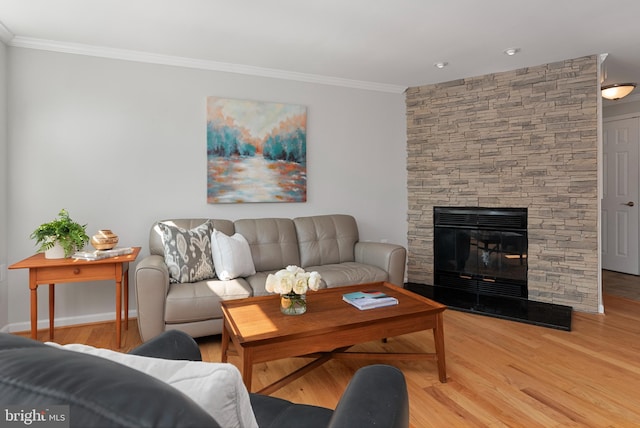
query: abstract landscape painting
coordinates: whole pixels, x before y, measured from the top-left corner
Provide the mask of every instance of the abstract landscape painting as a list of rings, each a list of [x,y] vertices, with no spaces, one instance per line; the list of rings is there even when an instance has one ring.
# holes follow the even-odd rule
[[[306,171],[306,107],[298,105],[230,99],[209,96],[207,102],[207,203],[283,202],[305,202],[307,182]]]

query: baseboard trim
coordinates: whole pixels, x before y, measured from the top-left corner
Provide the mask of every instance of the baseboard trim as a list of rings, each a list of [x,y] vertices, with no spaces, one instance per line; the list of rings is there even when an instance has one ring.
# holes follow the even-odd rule
[[[54,319],[54,327],[61,327],[109,321],[115,322],[115,317],[113,312],[94,314],[70,317],[62,317]],[[25,332],[30,331],[31,325],[29,321],[25,321],[23,322],[11,323],[1,328],[0,332],[7,333]],[[37,321],[37,330],[48,329],[49,325],[49,319],[42,319]],[[129,310],[129,318],[137,318],[137,310]]]

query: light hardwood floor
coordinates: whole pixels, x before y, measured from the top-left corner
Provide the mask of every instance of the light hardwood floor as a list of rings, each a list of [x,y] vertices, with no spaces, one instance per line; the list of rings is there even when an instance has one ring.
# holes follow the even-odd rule
[[[413,427],[628,427],[640,427],[640,302],[605,294],[606,315],[574,313],[572,331],[567,332],[450,310],[445,311],[445,341],[447,360],[448,381],[445,385],[438,381],[435,362],[398,362],[406,377],[409,391],[411,423]],[[353,374],[359,367],[377,362],[373,360],[331,361],[273,394],[294,401],[333,408]],[[115,335],[113,323],[57,328],[55,340],[61,343],[79,342],[114,349]],[[421,332],[389,339],[388,343],[374,342],[358,345],[359,349],[373,351],[388,349],[410,352],[433,350],[433,339],[431,333]],[[256,365],[254,369],[254,389],[270,383],[303,363],[302,359],[288,359]],[[198,339],[205,361],[220,361],[220,336]],[[140,344],[135,321],[131,319],[128,331],[123,332],[124,351]],[[41,339],[47,340],[47,331],[42,331]]]
[[[640,301],[640,277],[621,273],[613,271],[603,270],[603,293],[613,295],[620,297],[625,297],[634,300]]]

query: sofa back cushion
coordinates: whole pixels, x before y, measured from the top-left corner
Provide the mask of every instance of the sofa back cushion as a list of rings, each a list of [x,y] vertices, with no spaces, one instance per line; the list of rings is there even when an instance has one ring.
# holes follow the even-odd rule
[[[189,230],[205,223],[209,219],[199,218],[193,219],[172,219],[162,220],[153,224],[150,231],[149,242],[150,254],[164,256],[163,233],[161,229],[159,228],[158,223],[163,223]],[[220,220],[212,219],[211,222],[214,228],[230,236],[234,234],[233,222],[226,220]]]
[[[264,218],[260,219],[241,219],[234,222],[235,231],[243,236],[248,242],[251,249],[252,256],[256,271],[261,272],[277,270],[281,269],[289,265],[300,265],[300,258],[295,228],[292,220],[283,218]]]
[[[354,250],[355,244],[359,239],[357,225],[355,219],[349,215],[321,215],[323,216],[300,217],[293,219],[297,235],[300,251],[301,267],[315,266],[355,261]]]

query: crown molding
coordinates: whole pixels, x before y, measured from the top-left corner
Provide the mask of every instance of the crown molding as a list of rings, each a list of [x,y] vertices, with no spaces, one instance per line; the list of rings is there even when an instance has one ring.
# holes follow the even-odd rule
[[[5,42],[3,43],[9,44],[12,39],[14,38],[14,34],[1,22],[0,23],[0,41]]]
[[[81,44],[55,41],[18,36],[14,36],[8,43],[10,46],[24,48],[66,53],[114,59],[197,69],[232,73],[312,83],[399,94],[404,92],[407,88],[403,86],[325,76],[237,64],[175,56],[156,54],[145,52],[96,46]]]

